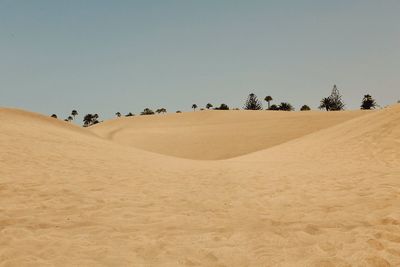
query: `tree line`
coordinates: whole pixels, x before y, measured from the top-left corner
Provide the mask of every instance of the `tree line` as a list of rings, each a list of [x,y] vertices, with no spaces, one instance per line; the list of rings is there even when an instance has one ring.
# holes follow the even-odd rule
[[[345,109],[345,105],[342,99],[342,96],[335,84],[330,95],[321,99],[318,109],[329,111],[340,111]],[[264,101],[268,103],[266,110],[275,111],[294,111],[295,109],[289,102],[282,102],[279,104],[271,104],[273,98],[269,95],[264,98]],[[254,93],[248,94],[248,96],[243,107],[244,110],[263,110],[263,106],[262,103]],[[360,109],[367,110],[374,109],[378,106],[374,98],[371,95],[367,94],[362,98]],[[99,123],[99,114],[86,114],[83,118],[83,127],[88,127]],[[207,103],[204,108],[200,108],[200,110],[230,110],[229,106],[223,103],[221,105],[214,107],[211,103]],[[149,108],[145,108],[139,115],[150,115],[167,113],[166,108],[160,108],[155,111]],[[77,115],[79,115],[77,110],[72,110],[71,114],[63,121],[72,122]],[[299,111],[308,111],[312,109],[307,105],[302,105]],[[197,104],[192,104],[193,111],[195,111],[199,108]],[[130,112],[125,115],[127,117],[135,116],[136,115]],[[123,116],[120,112],[116,112],[115,114],[118,118]],[[51,118],[58,118],[56,114],[52,114]],[[232,110],[239,110],[237,107]],[[175,113],[182,113],[179,110]]]

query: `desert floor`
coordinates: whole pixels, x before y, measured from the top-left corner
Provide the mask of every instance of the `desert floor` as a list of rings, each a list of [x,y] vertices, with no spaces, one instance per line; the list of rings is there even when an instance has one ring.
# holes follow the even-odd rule
[[[400,105],[375,111],[309,112],[237,111],[207,111],[114,119],[89,128],[83,128],[38,114],[14,109],[0,109],[0,266],[400,266]]]

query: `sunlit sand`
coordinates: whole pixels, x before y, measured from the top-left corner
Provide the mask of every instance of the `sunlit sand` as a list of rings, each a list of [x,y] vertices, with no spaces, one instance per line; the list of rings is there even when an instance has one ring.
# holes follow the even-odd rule
[[[0,266],[400,266],[400,105],[374,111],[318,112],[246,111],[207,111],[114,119],[86,128],[30,112],[11,109],[0,109]]]

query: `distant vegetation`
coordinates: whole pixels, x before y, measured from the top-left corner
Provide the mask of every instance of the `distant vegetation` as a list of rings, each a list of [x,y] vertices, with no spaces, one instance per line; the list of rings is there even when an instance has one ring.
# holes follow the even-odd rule
[[[366,110],[375,109],[377,107],[377,103],[376,102],[372,97],[371,95],[367,94],[368,95],[364,95],[364,97],[362,101],[361,108],[362,109]]]
[[[98,118],[99,118],[98,114],[88,114],[86,115],[85,115],[83,120],[84,124],[83,126],[86,127],[88,127],[99,123]]]
[[[76,117],[78,114],[77,110],[72,110],[71,114],[73,117],[73,119],[75,119],[75,115]]]
[[[270,107],[270,102],[274,99],[270,96],[267,96],[263,99],[267,102],[268,106],[268,109],[270,109],[271,105]]]
[[[337,111],[344,110],[345,105],[342,100],[342,97],[337,88],[335,84],[330,95],[330,96],[323,98],[320,102],[319,110],[320,109],[324,109],[327,111]]]
[[[312,109],[307,105],[303,105],[300,109],[300,111],[308,111]]]
[[[139,114],[142,115],[153,115],[156,113],[154,111],[148,108],[146,108]]]
[[[225,104],[222,104],[218,107],[214,108],[214,110],[229,110],[229,106]]]
[[[278,110],[283,111],[293,111],[294,109],[294,108],[291,104],[286,102],[282,102],[278,107]]]
[[[276,111],[279,110],[279,106],[275,104],[273,104],[273,106],[272,104],[268,110]]]
[[[160,114],[161,113],[165,113],[168,111],[164,108],[159,108],[161,109],[157,109],[156,112],[156,113]]]
[[[328,111],[339,111],[344,110],[345,106],[340,93],[336,85],[334,85],[330,95],[321,99],[318,108]],[[274,99],[269,94],[264,99],[267,103],[267,110],[274,111],[295,111],[293,105],[288,102],[282,102],[279,104],[270,104]],[[243,107],[246,110],[263,110],[262,102],[257,97],[254,93],[248,94],[248,96]],[[374,109],[379,106],[371,95],[367,94],[363,96],[360,108],[363,110],[367,110]],[[83,126],[86,127],[99,123],[99,114],[86,114],[83,119]],[[145,108],[139,115],[150,115],[167,113],[166,108],[158,108],[155,112],[149,108]],[[204,107],[199,110],[211,109],[216,110],[230,110],[229,106],[223,103],[219,106],[214,107],[212,103],[207,103]],[[68,117],[63,121],[70,122],[76,119],[74,118],[79,115],[77,110],[74,109]],[[311,110],[310,106],[306,105],[302,105],[299,111],[307,111]],[[192,104],[191,108],[195,111],[199,108],[197,104]],[[115,116],[119,118],[123,116],[121,112],[116,112]],[[131,117],[136,115],[130,112],[125,115],[125,117]],[[55,113],[50,116],[57,119],[58,117]],[[175,113],[182,113],[179,109]],[[231,110],[239,110],[239,108],[234,108]],[[400,103],[399,99],[398,103]]]
[[[244,108],[246,110],[259,110],[263,109],[262,104],[258,99],[256,95],[254,93],[250,93],[245,103]]]

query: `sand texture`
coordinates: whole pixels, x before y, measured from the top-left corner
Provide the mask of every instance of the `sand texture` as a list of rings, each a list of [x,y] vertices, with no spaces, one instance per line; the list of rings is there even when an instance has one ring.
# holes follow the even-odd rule
[[[400,266],[400,105],[395,106],[375,111],[317,112],[227,111],[207,111],[165,115],[133,117],[114,119],[89,128],[84,128],[26,111],[0,108],[0,266],[325,266]]]

